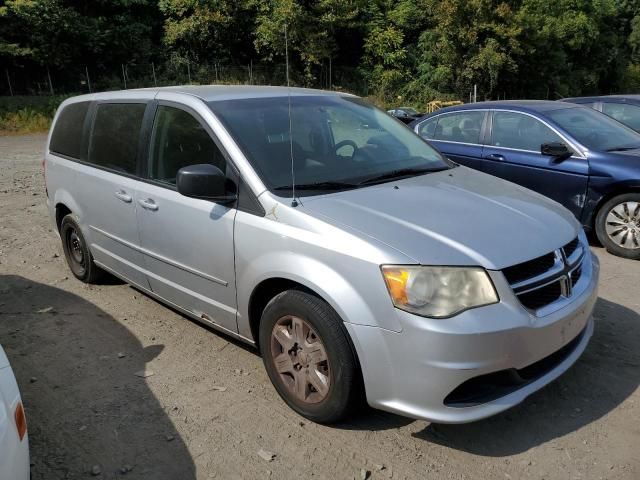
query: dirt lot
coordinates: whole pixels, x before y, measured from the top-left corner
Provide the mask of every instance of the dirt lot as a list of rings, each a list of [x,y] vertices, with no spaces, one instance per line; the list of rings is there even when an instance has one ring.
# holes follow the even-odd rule
[[[348,423],[328,428],[309,423],[288,409],[271,386],[256,352],[195,323],[114,279],[98,286],[85,286],[70,275],[47,215],[40,164],[45,136],[0,137],[0,338],[14,367],[24,398],[30,431],[33,479],[124,478],[140,479],[297,478],[359,479],[371,470],[371,478],[534,479],[640,479],[640,264],[613,257],[598,247],[593,247],[602,262],[600,298],[595,309],[596,333],[583,358],[561,379],[529,398],[523,405],[491,419],[467,425],[436,425],[369,410]],[[261,448],[277,454],[271,463],[257,455]],[[143,379],[134,374],[147,368],[153,375]]]

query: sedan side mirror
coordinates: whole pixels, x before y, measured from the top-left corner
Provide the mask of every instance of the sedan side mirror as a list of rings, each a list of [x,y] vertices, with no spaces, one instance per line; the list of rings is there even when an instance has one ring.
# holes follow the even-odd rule
[[[231,182],[219,168],[210,164],[197,164],[181,168],[177,174],[176,182],[178,192],[183,195],[189,197],[208,200],[223,204],[232,202],[237,199],[237,195],[234,189],[229,188]]]
[[[567,147],[564,143],[558,142],[549,142],[541,145],[541,154],[552,157],[556,161],[562,161],[572,156],[573,151]]]

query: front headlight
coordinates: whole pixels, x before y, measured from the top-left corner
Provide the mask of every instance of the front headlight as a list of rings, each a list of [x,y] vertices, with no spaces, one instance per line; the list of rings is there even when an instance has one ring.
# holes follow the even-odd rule
[[[398,308],[421,316],[437,318],[449,317],[468,309],[499,302],[498,296],[492,283],[486,271],[478,267],[446,267],[385,265],[381,267],[386,284],[394,305]]]

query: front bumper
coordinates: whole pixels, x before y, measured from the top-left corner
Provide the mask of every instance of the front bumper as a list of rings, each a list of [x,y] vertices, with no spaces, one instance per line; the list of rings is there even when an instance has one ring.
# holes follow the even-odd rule
[[[395,310],[403,329],[399,333],[375,327],[346,324],[358,352],[362,368],[368,402],[373,407],[411,417],[441,423],[465,423],[491,416],[514,406],[558,377],[576,362],[585,349],[593,332],[594,326],[591,315],[597,296],[599,265],[597,259],[589,252],[583,264],[584,272],[581,288],[575,292],[571,301],[558,310],[543,317],[536,317],[523,308],[500,272],[490,272],[501,299],[500,303],[467,311],[450,319],[442,320],[430,319]],[[464,383],[472,379],[495,372],[513,369],[537,373],[517,387],[508,389],[506,394],[492,397],[489,401],[453,405],[445,400]],[[542,363],[545,368],[535,370]]]

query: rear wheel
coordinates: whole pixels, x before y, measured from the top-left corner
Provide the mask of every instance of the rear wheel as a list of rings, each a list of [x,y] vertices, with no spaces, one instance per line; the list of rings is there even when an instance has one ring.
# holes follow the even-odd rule
[[[260,330],[260,342],[265,368],[278,393],[291,408],[304,417],[319,423],[333,423],[345,417],[360,398],[360,376],[358,364],[342,321],[334,310],[321,299],[302,291],[290,290],[280,294],[270,301],[262,315]]]
[[[62,241],[63,248],[67,262],[74,276],[85,283],[93,283],[102,276],[103,271],[96,266],[85,239],[79,226],[71,214],[67,214],[62,220],[60,228],[60,234]]]
[[[597,237],[610,253],[626,258],[635,259],[640,259],[640,193],[629,193],[614,197],[605,203],[598,212],[595,224]]]

